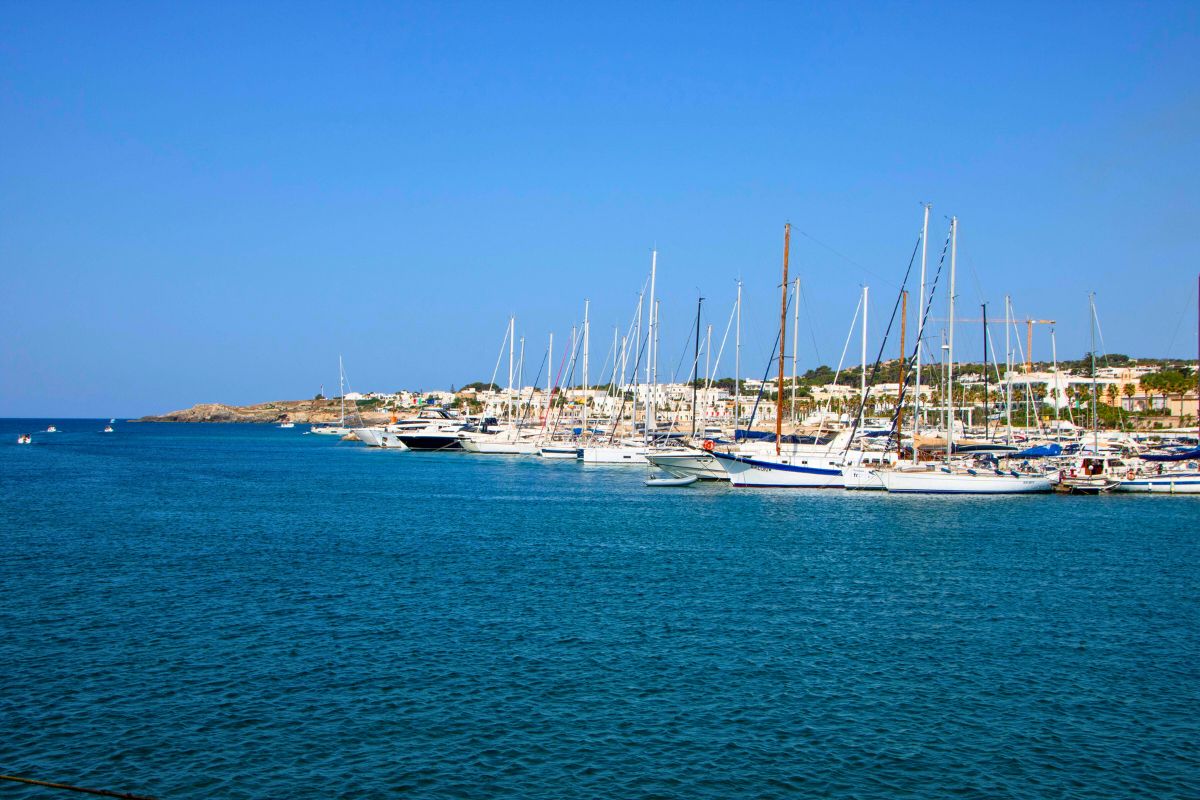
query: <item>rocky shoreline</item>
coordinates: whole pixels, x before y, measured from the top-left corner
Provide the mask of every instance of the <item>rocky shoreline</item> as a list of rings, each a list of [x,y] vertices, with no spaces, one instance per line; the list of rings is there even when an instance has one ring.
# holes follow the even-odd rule
[[[187,409],[169,412],[162,415],[150,415],[139,418],[133,422],[253,423],[277,423],[288,421],[300,424],[338,422],[341,414],[340,405],[336,400],[305,400],[301,401],[277,401],[244,406],[238,406],[216,403],[199,403]],[[355,412],[353,418],[356,425],[360,416],[363,423],[371,424],[386,422],[391,418],[388,414],[379,412]],[[351,416],[348,408],[347,417]]]

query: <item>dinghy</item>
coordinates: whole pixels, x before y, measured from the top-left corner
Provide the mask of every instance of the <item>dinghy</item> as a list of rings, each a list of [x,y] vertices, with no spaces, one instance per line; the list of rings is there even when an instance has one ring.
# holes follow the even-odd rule
[[[650,478],[645,481],[645,486],[650,487],[681,487],[693,485],[699,481],[698,476],[693,475],[684,477],[666,477]]]

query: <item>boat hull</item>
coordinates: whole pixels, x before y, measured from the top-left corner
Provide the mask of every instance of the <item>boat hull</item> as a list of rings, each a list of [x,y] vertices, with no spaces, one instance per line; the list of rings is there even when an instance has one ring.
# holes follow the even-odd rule
[[[1014,475],[947,473],[939,471],[916,471],[880,470],[876,472],[889,493],[954,494],[1010,494],[1043,493],[1053,491],[1053,482],[1049,476]]]
[[[559,460],[578,460],[580,457],[579,449],[574,447],[566,447],[553,446],[539,448],[538,455],[543,458]]]
[[[589,446],[582,448],[582,459],[585,464],[628,465],[648,465],[647,450],[643,448],[623,447],[606,447],[602,446],[596,447]]]
[[[406,448],[416,451],[463,451],[462,440],[457,434],[436,435],[427,434],[400,434],[396,437]]]
[[[730,477],[709,452],[701,451],[683,451],[679,452],[651,453],[646,456],[648,462],[677,478],[695,477],[701,480],[712,481],[727,481]]]
[[[539,447],[532,442],[492,441],[485,439],[462,439],[461,446],[464,451],[477,454],[498,455],[533,455],[538,453]]]
[[[776,461],[713,451],[713,455],[729,477],[731,484],[738,487],[775,488],[845,488],[843,469],[828,460],[814,457],[799,459],[802,463],[791,463],[792,459]]]
[[[1169,474],[1138,476],[1132,479],[1122,479],[1113,491],[1128,493],[1189,494],[1200,494],[1200,472],[1183,472],[1173,475]]]

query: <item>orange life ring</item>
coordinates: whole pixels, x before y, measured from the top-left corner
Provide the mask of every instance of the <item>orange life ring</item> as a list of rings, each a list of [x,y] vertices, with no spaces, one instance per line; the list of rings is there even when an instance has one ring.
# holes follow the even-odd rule
[[[1127,479],[1132,481],[1135,477],[1135,470],[1131,469],[1127,471]]]
[[[711,440],[705,440],[702,446],[705,451],[711,451],[714,449],[715,443]]]

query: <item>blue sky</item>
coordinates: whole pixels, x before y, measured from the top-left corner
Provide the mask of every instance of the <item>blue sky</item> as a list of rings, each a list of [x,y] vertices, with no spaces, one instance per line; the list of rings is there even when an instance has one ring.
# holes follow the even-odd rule
[[[933,202],[931,250],[941,247],[950,213],[960,217],[959,313],[975,318],[981,299],[997,314],[1010,293],[1018,315],[1056,319],[1059,355],[1075,358],[1087,349],[1087,291],[1095,291],[1107,351],[1152,356],[1194,355],[1200,244],[1200,6],[1194,3],[910,4],[236,4],[7,4],[0,18],[0,264],[5,297],[0,365],[0,415],[134,415],[213,401],[239,403],[308,396],[335,383],[338,352],[356,389],[443,388],[489,377],[510,312],[536,366],[551,330],[562,343],[589,297],[597,340],[628,320],[655,246],[659,249],[664,369],[684,350],[699,289],[719,336],[740,275],[745,284],[746,373],[762,372],[776,325],[783,222],[794,224],[792,266],[806,286],[800,364],[836,363],[862,283],[871,285],[873,352],[920,226],[921,201]],[[963,326],[957,343],[977,359],[979,326]],[[1034,354],[1048,353],[1048,336],[1039,328]]]

